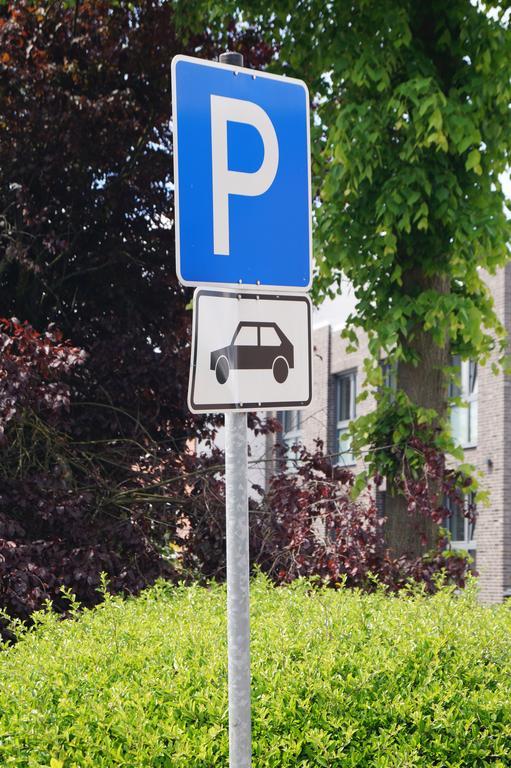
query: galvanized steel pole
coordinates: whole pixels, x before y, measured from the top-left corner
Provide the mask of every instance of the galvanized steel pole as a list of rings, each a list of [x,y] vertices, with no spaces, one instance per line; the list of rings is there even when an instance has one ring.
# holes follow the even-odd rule
[[[244,60],[243,55],[239,53],[235,52],[230,52],[228,51],[220,54],[219,59],[220,63],[233,65],[238,66],[243,66]]]
[[[229,768],[251,768],[250,633],[249,604],[249,541],[248,486],[247,420],[245,413],[225,412],[226,445],[225,452],[226,474],[226,542],[227,586],[228,662],[229,736]],[[243,66],[243,55],[227,51],[218,57],[221,63]]]
[[[248,495],[247,422],[246,413],[228,412],[225,416],[226,438],[226,523],[228,658],[229,734],[229,768],[251,768],[250,638],[249,603],[249,540]]]

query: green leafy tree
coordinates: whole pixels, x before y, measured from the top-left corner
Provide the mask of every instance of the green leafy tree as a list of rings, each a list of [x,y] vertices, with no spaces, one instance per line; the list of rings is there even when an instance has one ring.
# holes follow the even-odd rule
[[[253,0],[233,4],[244,20],[258,23],[279,52],[273,68],[306,79],[313,99],[313,177],[315,198],[317,279],[314,286],[317,300],[340,289],[341,274],[352,282],[358,302],[344,334],[356,346],[359,330],[368,335],[370,356],[365,365],[369,385],[381,385],[380,359],[385,358],[397,367],[397,394],[383,392],[375,411],[355,424],[355,447],[369,446],[368,472],[388,476],[394,491],[391,516],[402,541],[394,540],[397,549],[408,548],[418,539],[403,490],[409,481],[428,481],[424,447],[443,453],[455,452],[446,418],[450,354],[486,363],[496,346],[504,354],[504,330],[495,313],[492,299],[484,280],[484,271],[493,273],[509,259],[510,224],[506,218],[500,177],[508,165],[511,146],[509,65],[511,40],[505,4],[408,0],[328,0]],[[434,526],[422,521],[423,538],[431,542]],[[438,500],[441,488],[434,481],[430,490]]]

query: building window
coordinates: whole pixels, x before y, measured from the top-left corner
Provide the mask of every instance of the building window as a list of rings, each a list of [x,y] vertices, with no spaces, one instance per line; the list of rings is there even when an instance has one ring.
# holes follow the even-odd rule
[[[302,444],[303,433],[302,432],[302,414],[300,410],[278,411],[276,416],[282,427],[282,431],[278,437],[278,442],[280,447],[279,456],[282,463],[281,469],[289,471],[296,471],[298,468],[298,458],[299,452],[295,449]]]
[[[350,372],[336,377],[336,441],[338,456],[338,464],[351,465],[355,464],[355,458],[351,450],[351,436],[349,432],[349,424],[355,417],[356,381],[356,372]]]
[[[379,362],[382,378],[382,384],[378,388],[376,395],[377,400],[382,401],[385,396],[387,403],[395,403],[395,395],[397,388],[397,364],[383,360]]]
[[[452,433],[456,442],[463,448],[473,447],[477,446],[478,432],[478,370],[477,363],[473,361],[461,361],[460,356],[454,356],[451,363],[456,370],[456,380],[451,382],[449,388],[449,397],[454,398],[459,398],[465,405],[452,405],[450,411],[450,418]]]
[[[468,551],[475,555],[476,545],[476,514],[475,493],[470,493],[465,497],[463,501],[455,505],[448,500],[447,507],[452,514],[444,520],[444,527],[450,532],[450,549],[459,549]],[[470,511],[470,517],[466,516]]]
[[[380,365],[382,373],[382,388],[383,388],[395,391],[397,387],[397,378],[396,365],[385,361],[381,361]]]

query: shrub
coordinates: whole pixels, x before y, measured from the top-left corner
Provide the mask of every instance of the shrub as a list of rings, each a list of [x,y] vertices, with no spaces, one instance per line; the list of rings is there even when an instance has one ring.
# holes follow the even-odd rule
[[[168,571],[161,555],[134,515],[115,516],[112,504],[109,516],[98,514],[100,493],[92,491],[100,469],[93,466],[81,447],[72,441],[67,431],[70,421],[71,384],[73,373],[81,367],[86,357],[83,351],[70,345],[55,328],[41,334],[27,323],[0,318],[0,597],[0,606],[12,616],[26,618],[49,598],[54,598],[54,608],[63,611],[67,605],[59,593],[62,585],[71,586],[84,603],[93,604],[99,597],[97,590],[101,571],[109,571],[114,589],[135,592]],[[5,633],[5,621],[0,621],[0,632]],[[103,485],[99,488],[104,498],[107,494]]]
[[[304,447],[296,446],[293,472],[283,471],[273,476],[266,493],[261,492],[260,505],[253,504],[251,515],[252,557],[262,570],[280,583],[286,583],[300,577],[318,576],[323,584],[335,587],[340,582],[348,586],[371,590],[374,586],[373,576],[393,590],[403,589],[411,580],[424,583],[428,592],[434,592],[440,583],[450,583],[463,588],[471,565],[466,553],[446,551],[447,540],[439,535],[435,547],[425,554],[396,557],[388,548],[384,535],[385,518],[377,511],[372,486],[368,486],[362,498],[353,498],[353,489],[358,482],[352,471],[332,463],[332,459],[324,454],[322,443],[318,440],[315,450],[311,452]],[[423,500],[424,492],[414,487],[409,490],[409,499],[416,498],[418,506]],[[431,504],[424,503],[420,508],[420,514],[426,517],[433,515]]]
[[[274,588],[261,576],[252,586],[253,765],[259,768],[373,766],[389,768],[448,766],[458,768],[508,765],[511,746],[511,707],[508,682],[511,671],[511,613],[506,605],[490,609],[477,605],[472,588],[457,598],[449,587],[428,598],[419,592],[390,598],[381,589],[368,595],[356,590],[311,590],[307,581],[297,580],[291,587]],[[62,622],[52,613],[39,615],[36,628],[25,633],[18,644],[0,654],[1,717],[0,764],[28,768],[67,768],[129,766],[139,768],[210,768],[227,765],[227,728],[225,587],[168,587],[160,584],[134,599],[106,598],[106,602],[73,621]]]

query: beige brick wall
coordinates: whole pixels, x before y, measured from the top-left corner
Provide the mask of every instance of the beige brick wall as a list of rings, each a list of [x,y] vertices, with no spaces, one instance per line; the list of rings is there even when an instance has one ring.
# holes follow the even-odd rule
[[[365,378],[363,366],[363,361],[369,355],[366,336],[360,335],[359,347],[355,352],[347,353],[349,342],[341,338],[341,330],[332,330],[332,357],[331,380],[332,387],[335,392],[335,377],[341,374],[356,370],[356,392],[357,396],[362,392]],[[355,417],[361,416],[370,412],[374,407],[374,397],[370,394],[365,400],[356,403]],[[331,435],[335,438],[336,423],[335,406],[331,412]],[[364,467],[363,458],[358,460],[353,469],[357,472],[362,471]]]
[[[511,436],[509,432],[510,386],[509,378],[502,374],[494,375],[489,365],[480,369],[479,382],[478,444],[476,450],[465,452],[482,473],[481,485],[489,491],[489,505],[479,507],[476,533],[477,553],[477,565],[482,601],[487,603],[500,602],[511,585],[510,572],[511,543],[510,538],[510,513],[511,487],[509,479]],[[511,273],[508,267],[496,275],[485,277],[495,300],[495,308],[501,320],[509,329],[510,311],[510,287]]]
[[[313,393],[311,406],[303,411],[302,418],[303,439],[306,445],[312,447],[316,438],[320,438],[324,443],[325,451],[329,451],[328,417],[330,406],[330,392],[329,383],[331,363],[331,329],[328,324],[314,330],[313,337],[313,353],[312,357],[313,371]]]

